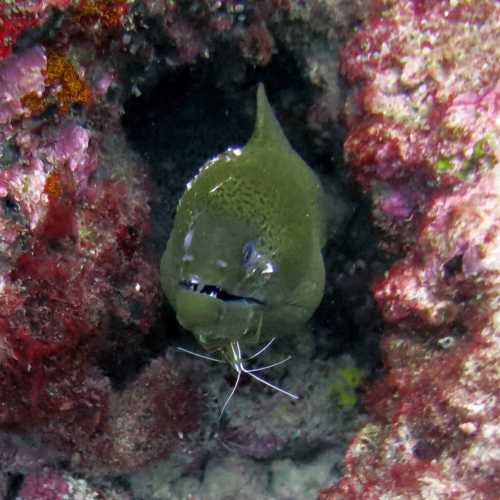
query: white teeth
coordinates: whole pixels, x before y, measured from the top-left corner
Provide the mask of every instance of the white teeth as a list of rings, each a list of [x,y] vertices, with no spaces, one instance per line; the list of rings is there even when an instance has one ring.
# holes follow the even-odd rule
[[[272,264],[273,263],[267,262],[265,267],[261,273],[262,274],[270,274],[274,273],[275,270]]]

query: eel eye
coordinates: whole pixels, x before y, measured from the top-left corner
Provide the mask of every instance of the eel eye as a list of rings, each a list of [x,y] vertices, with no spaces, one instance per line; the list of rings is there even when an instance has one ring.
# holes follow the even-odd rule
[[[242,251],[242,259],[243,265],[249,267],[253,266],[257,262],[258,254],[256,247],[255,241],[249,241],[243,246]]]

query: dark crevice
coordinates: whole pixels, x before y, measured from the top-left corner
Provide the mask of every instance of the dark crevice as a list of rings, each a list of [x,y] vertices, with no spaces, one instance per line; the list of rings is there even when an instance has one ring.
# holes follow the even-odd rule
[[[24,476],[21,474],[12,474],[8,473],[8,488],[7,493],[4,500],[15,500],[24,481]]]

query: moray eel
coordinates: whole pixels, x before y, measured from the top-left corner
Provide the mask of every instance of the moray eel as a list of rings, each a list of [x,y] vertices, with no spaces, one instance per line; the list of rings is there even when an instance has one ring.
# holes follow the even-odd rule
[[[257,92],[257,107],[255,127],[249,142],[242,149],[231,148],[206,163],[189,184],[178,205],[174,225],[161,261],[161,284],[168,300],[175,310],[178,321],[185,329],[191,331],[200,345],[208,352],[217,352],[237,369],[237,363],[242,361],[240,345],[251,346],[279,336],[299,332],[318,306],[323,296],[325,275],[321,250],[325,242],[325,215],[323,191],[316,175],[291,147],[280,126],[269,103],[263,85],[259,84]]]

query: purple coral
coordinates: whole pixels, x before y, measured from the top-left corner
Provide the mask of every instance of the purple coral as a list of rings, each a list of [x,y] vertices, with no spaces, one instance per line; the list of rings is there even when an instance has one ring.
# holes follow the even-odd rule
[[[29,113],[22,104],[21,99],[28,94],[32,94],[41,95],[45,88],[45,79],[44,72],[46,68],[47,60],[45,52],[42,47],[37,46],[26,51],[15,57],[9,58],[2,64],[0,74],[0,124],[6,126],[12,120],[21,115]]]
[[[91,135],[89,130],[72,122],[67,122],[61,127],[57,141],[54,147],[54,154],[58,161],[66,162],[72,172],[77,188],[77,193],[84,190],[87,186],[90,175],[97,169],[97,158],[95,152],[90,146]]]

